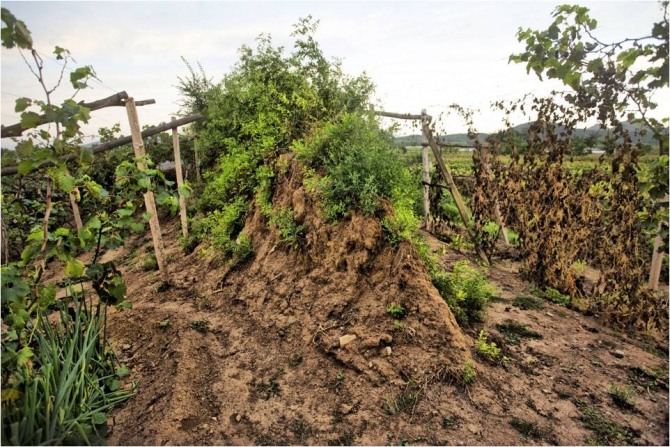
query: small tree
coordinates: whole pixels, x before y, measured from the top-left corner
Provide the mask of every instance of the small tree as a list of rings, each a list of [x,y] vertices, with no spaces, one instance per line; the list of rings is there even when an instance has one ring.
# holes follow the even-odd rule
[[[546,30],[518,29],[517,40],[526,44],[525,52],[510,55],[510,62],[526,63],[527,72],[534,71],[541,80],[543,75],[551,79],[559,79],[575,92],[565,97],[569,102],[580,107],[597,109],[600,123],[618,123],[623,115],[630,121],[642,124],[651,130],[658,142],[660,155],[667,154],[668,148],[667,118],[659,120],[648,115],[658,106],[651,98],[657,90],[668,87],[668,52],[669,44],[668,1],[660,4],[664,13],[662,19],[654,24],[649,35],[635,38],[627,38],[616,42],[606,43],[597,38],[594,33],[597,27],[597,20],[590,17],[588,8],[575,5],[559,5],[553,12],[554,21]]]

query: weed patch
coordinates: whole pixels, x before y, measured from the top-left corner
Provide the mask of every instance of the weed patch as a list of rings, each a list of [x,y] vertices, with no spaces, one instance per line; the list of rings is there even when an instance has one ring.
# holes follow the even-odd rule
[[[533,296],[520,296],[515,297],[513,301],[512,305],[523,310],[540,310],[545,308],[545,306],[541,299]]]
[[[384,409],[385,413],[391,416],[413,409],[417,404],[420,398],[421,390],[413,379],[410,379],[405,388],[405,389],[394,398],[386,400],[384,404]]]
[[[506,342],[510,344],[519,344],[521,338],[525,338],[542,339],[542,335],[535,331],[529,329],[523,324],[513,320],[506,320],[505,322],[496,324],[496,329],[506,336]]]
[[[582,414],[580,418],[587,429],[594,431],[595,437],[590,440],[599,445],[635,445],[639,436],[635,431],[627,427],[624,427],[606,417],[598,409],[579,399],[575,399],[573,402]]]
[[[522,419],[514,418],[510,421],[510,425],[514,428],[521,434],[524,436],[535,439],[539,439],[542,437],[542,433],[540,429],[533,423]]]
[[[479,334],[478,338],[475,343],[475,349],[478,354],[483,358],[495,364],[499,364],[504,362],[508,360],[507,357],[502,355],[502,350],[498,347],[496,343],[492,341],[488,342],[487,338],[482,329]]]
[[[620,386],[616,384],[612,384],[609,389],[609,394],[615,404],[619,407],[623,409],[631,409],[635,407],[634,403],[630,399],[635,396],[634,390],[629,386]]]
[[[400,304],[391,304],[387,306],[386,311],[394,320],[399,320],[405,317],[406,313],[406,311],[404,307]]]
[[[459,323],[466,326],[474,322],[484,322],[484,309],[494,292],[494,288],[489,284],[485,276],[469,265],[466,260],[460,260],[455,264],[451,273],[438,270],[434,271],[431,276],[432,282],[448,305]]]

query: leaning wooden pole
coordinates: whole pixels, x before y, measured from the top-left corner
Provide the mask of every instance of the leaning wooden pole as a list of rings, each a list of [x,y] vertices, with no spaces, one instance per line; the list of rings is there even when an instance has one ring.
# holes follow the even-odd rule
[[[145,191],[144,196],[146,210],[151,216],[149,221],[153,242],[155,255],[159,269],[161,279],[165,282],[169,282],[169,274],[165,260],[164,251],[164,246],[153,193],[152,191]],[[142,139],[139,120],[135,103],[133,98],[126,99],[126,107],[131,131],[132,143],[135,155],[138,159],[146,155],[144,144]],[[138,160],[137,165],[139,170],[143,171],[147,169],[146,164]]]
[[[505,245],[509,245],[509,240],[501,213],[497,196],[494,199],[494,216],[498,225],[500,230],[499,237],[504,241]],[[491,172],[487,157],[488,153],[488,148],[485,144],[481,144],[479,148],[482,166],[484,171],[484,174],[490,178],[494,177],[492,172]]]
[[[430,220],[431,216],[430,211],[430,187],[429,185],[431,181],[430,174],[430,167],[429,150],[426,136],[422,134],[422,143],[426,143],[425,147],[422,144],[422,170],[423,192],[424,216],[424,226],[427,231],[431,231],[430,224]],[[425,109],[421,113],[425,115]]]
[[[447,185],[456,205],[460,215],[471,239],[474,241],[476,237],[467,209],[450,172],[443,160],[440,153],[439,148],[430,128],[430,120],[426,115],[422,115],[422,130],[434,155],[441,173]],[[488,258],[484,252],[477,248],[478,255],[485,263],[489,263]]]
[[[183,181],[182,164],[180,152],[180,146],[178,129],[173,127],[172,135],[174,154],[176,176],[179,194],[179,200],[180,214],[182,234],[185,239],[188,235],[188,222],[186,206],[186,200],[182,192]],[[172,121],[176,121],[176,118],[172,116]]]

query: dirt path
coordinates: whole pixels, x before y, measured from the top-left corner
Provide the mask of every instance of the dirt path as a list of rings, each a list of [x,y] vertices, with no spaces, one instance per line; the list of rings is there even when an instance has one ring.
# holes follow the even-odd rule
[[[133,308],[110,316],[110,331],[115,347],[138,383],[136,396],[114,414],[109,444],[161,445],[170,444],[222,445],[227,444],[309,444],[332,445],[365,444],[450,444],[473,445],[549,444],[577,445],[587,443],[668,445],[668,356],[654,347],[605,328],[594,319],[545,301],[540,309],[522,309],[516,297],[529,294],[529,285],[519,280],[514,263],[503,262],[487,272],[501,294],[489,307],[485,324],[466,330],[468,344],[473,345],[480,329],[500,346],[508,360],[501,365],[490,364],[474,355],[477,379],[465,388],[451,378],[424,374],[412,367],[412,356],[433,350],[409,332],[382,334],[377,347],[332,353],[319,347],[319,335],[326,339],[355,319],[345,304],[338,311],[340,327],[329,328],[299,321],[321,311],[301,302],[293,289],[304,283],[284,283],[280,275],[251,277],[245,289],[219,292],[227,286],[222,279],[225,266],[210,265],[198,252],[184,257],[177,243],[176,222],[165,225],[165,240],[177,286],[163,293],[157,292],[158,281],[141,267],[150,248],[150,239],[131,240],[118,255],[125,260],[124,271]],[[631,407],[617,405],[609,394],[613,385],[632,387]],[[432,238],[429,242],[447,267],[462,256]],[[518,335],[520,325],[537,334],[530,338]],[[391,334],[389,357],[381,340]],[[320,284],[325,293],[339,284]],[[272,296],[290,297],[273,302]]]

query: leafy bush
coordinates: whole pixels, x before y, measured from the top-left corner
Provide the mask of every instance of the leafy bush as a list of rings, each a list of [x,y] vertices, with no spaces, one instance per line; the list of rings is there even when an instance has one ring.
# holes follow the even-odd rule
[[[271,224],[276,226],[279,232],[281,242],[293,248],[298,248],[300,244],[304,241],[304,226],[298,224],[295,220],[293,211],[287,208],[279,208],[271,213],[270,222]]]
[[[475,348],[476,352],[486,359],[494,363],[504,362],[509,359],[505,356],[501,356],[502,351],[494,341],[488,342],[487,338],[482,329],[479,334],[478,338],[475,343]]]
[[[474,322],[480,322],[484,320],[484,309],[494,292],[494,288],[489,284],[485,276],[469,265],[466,260],[460,260],[454,265],[452,273],[436,270],[432,275],[432,282],[449,305],[460,325],[468,325]]]
[[[233,256],[237,264],[238,263],[244,263],[252,257],[254,253],[253,246],[250,237],[243,233],[238,236],[238,237],[233,248]]]
[[[240,198],[230,203],[223,205],[221,209],[215,210],[202,220],[200,226],[200,231],[209,236],[211,242],[217,249],[221,250],[224,256],[232,256],[234,249],[235,239],[243,227],[246,208],[246,204],[243,198]]]
[[[410,226],[414,224],[411,218],[413,203],[413,187],[410,173],[398,159],[390,134],[382,130],[372,115],[363,115],[359,113],[344,113],[339,120],[326,124],[317,130],[312,138],[304,145],[298,147],[298,158],[310,167],[315,178],[310,179],[314,189],[324,200],[325,217],[331,221],[336,221],[347,216],[353,210],[358,210],[367,215],[376,215],[384,209],[383,197],[394,205],[396,213],[387,221],[388,227],[395,226],[401,232],[405,232],[405,237]]]
[[[477,376],[477,372],[472,363],[469,359],[468,361],[465,362],[462,373],[462,377],[463,381],[466,385],[470,383],[475,380]]]

